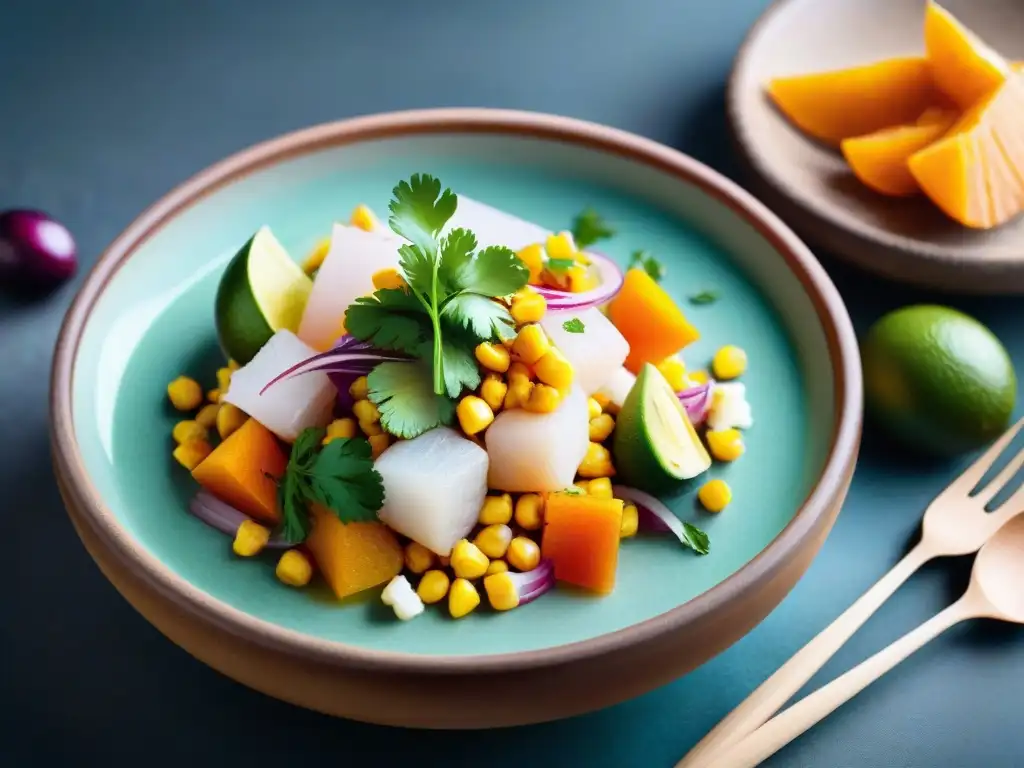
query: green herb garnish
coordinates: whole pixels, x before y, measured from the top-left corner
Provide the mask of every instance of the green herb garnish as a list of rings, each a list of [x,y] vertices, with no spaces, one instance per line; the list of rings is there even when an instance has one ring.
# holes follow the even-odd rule
[[[573,485],[568,487],[560,492],[565,495],[574,496],[581,496],[585,495],[585,491],[577,486]]]
[[[718,293],[710,290],[705,290],[689,297],[689,303],[696,305],[706,305],[714,303],[719,298]]]
[[[278,497],[283,519],[282,534],[289,543],[298,543],[306,538],[310,529],[308,504],[316,503],[330,510],[343,522],[376,519],[376,511],[383,505],[384,491],[381,475],[374,469],[370,446],[367,440],[338,438],[330,441],[326,446],[321,444],[326,430],[309,427],[300,433],[293,445],[284,475],[278,482]]]
[[[597,212],[588,207],[574,218],[572,230],[573,239],[577,248],[582,250],[597,242],[614,236],[615,230],[610,227]]]
[[[573,317],[563,322],[562,327],[567,332],[576,334],[585,332],[585,324],[578,318]]]
[[[684,537],[684,544],[688,546],[698,554],[703,555],[707,555],[710,550],[710,541],[708,535],[700,529],[693,525],[684,521],[682,525]]]
[[[569,258],[549,258],[545,265],[548,270],[554,273],[563,273],[567,271],[571,268],[576,265],[576,260]]]
[[[654,280],[660,283],[665,274],[665,267],[649,252],[645,250],[637,250],[632,253],[629,265],[630,268],[638,268],[642,269]]]
[[[380,289],[371,296],[358,299],[346,311],[346,330],[352,336],[382,349],[404,352],[414,359],[407,363],[387,363],[377,366],[368,378],[370,398],[381,407],[382,425],[389,433],[409,438],[452,419],[453,409],[449,400],[480,384],[480,373],[472,351],[480,342],[509,337],[515,325],[507,307],[498,300],[526,286],[530,271],[511,249],[495,245],[478,251],[475,234],[462,228],[440,234],[455,212],[458,198],[448,188],[442,193],[441,182],[428,174],[417,174],[395,187],[390,205],[390,228],[410,242],[399,247],[400,267],[410,289]],[[417,365],[415,359],[426,360],[427,366]]]

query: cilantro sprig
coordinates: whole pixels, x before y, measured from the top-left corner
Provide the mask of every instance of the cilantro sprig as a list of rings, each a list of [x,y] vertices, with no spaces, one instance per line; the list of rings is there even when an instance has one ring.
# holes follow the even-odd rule
[[[615,232],[596,211],[591,208],[586,208],[574,218],[572,229],[573,240],[577,248],[584,249],[599,241],[613,237]]]
[[[302,431],[294,442],[283,477],[278,479],[278,497],[283,520],[282,535],[290,543],[302,542],[310,532],[309,504],[316,503],[329,510],[344,522],[376,519],[376,511],[383,505],[384,491],[382,478],[373,466],[370,446],[367,440],[338,438],[330,441],[326,446],[322,445],[325,429],[309,428]]]
[[[643,250],[636,250],[631,255],[629,266],[631,268],[639,268],[645,271],[655,282],[660,282],[664,278],[665,272],[665,268],[649,251]]]
[[[569,333],[578,334],[585,332],[585,323],[577,317],[573,317],[563,322],[562,326],[565,331]]]

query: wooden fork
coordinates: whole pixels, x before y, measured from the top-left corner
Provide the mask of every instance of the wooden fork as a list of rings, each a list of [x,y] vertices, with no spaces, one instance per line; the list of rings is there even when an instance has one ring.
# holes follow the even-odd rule
[[[1024,465],[1024,449],[1015,454],[1000,473],[983,487],[979,487],[984,476],[1006,450],[1024,426],[1023,418],[1014,425],[930,504],[924,515],[921,540],[908,554],[829,626],[808,643],[718,724],[677,764],[675,768],[710,768],[718,755],[756,730],[777,712],[836,652],[895,591],[926,562],[938,557],[963,555],[977,552],[1000,527],[1015,515],[1024,511],[1024,486],[990,513],[985,508]]]

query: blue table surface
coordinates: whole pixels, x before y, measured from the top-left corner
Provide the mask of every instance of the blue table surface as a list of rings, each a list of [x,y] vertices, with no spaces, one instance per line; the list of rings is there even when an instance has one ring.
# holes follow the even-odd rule
[[[209,163],[252,143],[299,127],[358,114],[414,107],[480,105],[554,112],[605,123],[664,142],[738,178],[726,136],[722,88],[738,45],[767,0],[617,0],[527,0],[505,3],[458,0],[367,2],[240,0],[3,0],[0,11],[0,207],[40,206],[66,222],[78,237],[85,267],[144,206]],[[870,426],[849,502],[810,572],[775,612],[743,641],[682,680],[623,705],[569,721],[498,732],[455,733],[402,731],[330,719],[263,697],[195,662],[139,617],[102,577],[72,532],[54,484],[47,441],[47,380],[54,339],[80,277],[43,301],[0,295],[0,487],[6,539],[2,563],[9,587],[0,591],[3,715],[0,719],[0,765],[148,764],[335,765],[669,766],[761,681],[888,569],[916,535],[921,510],[957,471],[957,463],[928,463],[884,449]],[[995,623],[977,623],[948,632],[768,762],[772,765],[846,767],[1024,766],[1020,687],[1024,676],[1024,635]],[[946,302],[974,314],[996,331],[1024,369],[1024,312],[1021,299],[962,299],[885,284],[821,255],[861,329],[891,307],[922,300]],[[858,662],[949,603],[967,584],[969,558],[929,566],[900,591],[811,684],[817,685]]]

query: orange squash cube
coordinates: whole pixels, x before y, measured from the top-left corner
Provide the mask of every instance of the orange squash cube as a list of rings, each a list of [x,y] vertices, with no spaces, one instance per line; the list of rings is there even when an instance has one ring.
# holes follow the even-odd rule
[[[700,338],[699,332],[687,320],[677,304],[644,270],[634,268],[627,271],[621,290],[609,305],[609,318],[630,345],[630,352],[624,367],[637,374],[646,362],[656,364]]]
[[[623,508],[623,500],[598,498],[557,493],[548,497],[545,509],[545,525],[542,540],[542,557],[552,561],[556,579],[602,594],[613,592],[615,583]]]
[[[343,523],[330,511],[314,504],[309,508],[313,524],[305,545],[315,559],[317,566],[335,595],[341,599],[389,581],[401,572],[404,561],[403,550],[394,533],[381,522],[359,522]]]

